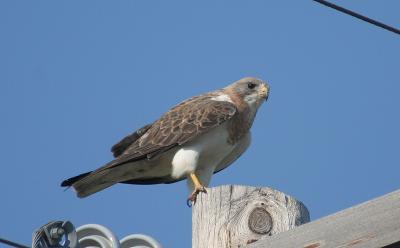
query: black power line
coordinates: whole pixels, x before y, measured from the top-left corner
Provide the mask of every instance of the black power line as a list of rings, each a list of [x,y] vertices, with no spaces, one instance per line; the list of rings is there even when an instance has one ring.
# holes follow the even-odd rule
[[[0,243],[3,243],[13,247],[22,248],[29,248],[28,246],[22,245],[8,240],[0,238]]]
[[[380,22],[352,11],[334,4],[324,0],[312,0],[314,1],[334,9],[362,20],[382,28],[400,35],[400,30],[396,28],[392,27]]]

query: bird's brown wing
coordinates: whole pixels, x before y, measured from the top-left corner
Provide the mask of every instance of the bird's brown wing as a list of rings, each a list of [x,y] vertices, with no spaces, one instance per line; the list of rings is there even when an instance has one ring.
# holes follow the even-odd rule
[[[83,180],[91,175],[101,173],[105,170],[109,169],[131,162],[137,161],[143,159],[151,159],[160,154],[176,146],[184,144],[205,132],[232,118],[236,114],[237,110],[234,104],[227,102],[211,100],[212,94],[207,94],[188,99],[173,108],[156,121],[149,127],[147,126],[143,127],[144,132],[139,129],[139,133],[136,132],[122,140],[111,149],[117,157],[105,165],[94,171],[89,172],[64,180],[61,185],[64,186],[70,186],[79,181]],[[141,181],[128,181],[124,183],[146,184],[159,183],[169,183],[177,180],[170,178],[162,178],[153,180],[149,178]]]
[[[127,148],[124,151],[119,157],[100,168],[96,171],[104,170],[134,161],[142,159],[150,159],[178,145],[182,145],[209,130],[232,118],[237,111],[235,105],[229,102],[223,101],[215,101],[210,99],[211,95],[201,95],[187,100],[176,106],[166,113],[159,119],[151,125],[151,126],[143,135]]]

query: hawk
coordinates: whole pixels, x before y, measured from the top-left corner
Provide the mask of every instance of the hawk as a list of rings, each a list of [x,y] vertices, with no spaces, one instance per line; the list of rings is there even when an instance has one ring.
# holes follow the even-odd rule
[[[205,187],[208,186],[212,175],[222,170],[231,164],[243,154],[250,144],[251,135],[250,130],[258,109],[264,101],[268,100],[269,86],[262,80],[250,77],[245,77],[224,88],[187,99],[171,109],[154,122],[144,126],[126,137],[112,147],[112,151],[115,159],[96,170],[81,174],[63,181],[60,186],[71,187],[76,191],[78,197],[83,198],[109,187],[117,183],[150,185],[149,184],[173,183],[187,178],[190,194],[188,198],[188,205],[195,203],[197,195],[201,192],[206,192]]]

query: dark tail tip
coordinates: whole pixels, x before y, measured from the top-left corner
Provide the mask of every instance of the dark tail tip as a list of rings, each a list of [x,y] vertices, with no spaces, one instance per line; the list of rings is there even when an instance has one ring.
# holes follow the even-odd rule
[[[91,173],[91,171],[89,172],[87,172],[74,177],[72,177],[63,181],[61,184],[61,187],[69,187],[71,186],[76,182],[85,177]]]

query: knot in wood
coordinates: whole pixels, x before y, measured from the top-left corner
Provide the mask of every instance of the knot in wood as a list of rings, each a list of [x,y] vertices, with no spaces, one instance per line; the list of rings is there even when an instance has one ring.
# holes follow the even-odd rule
[[[257,207],[252,210],[252,211],[249,216],[248,223],[249,228],[252,232],[263,235],[267,234],[271,231],[273,222],[272,223],[272,218],[268,211],[265,209],[261,207]]]

